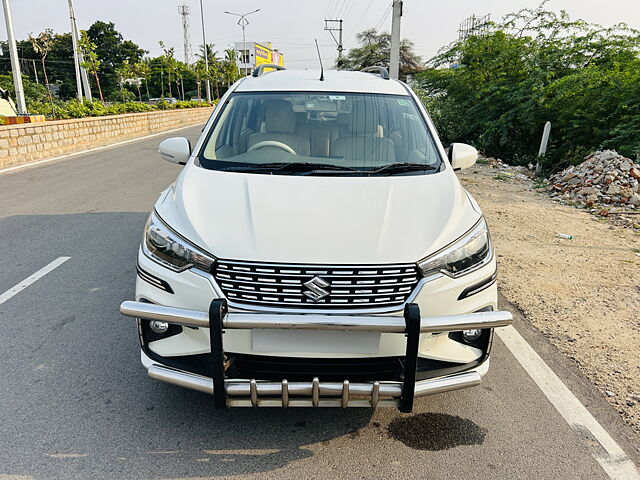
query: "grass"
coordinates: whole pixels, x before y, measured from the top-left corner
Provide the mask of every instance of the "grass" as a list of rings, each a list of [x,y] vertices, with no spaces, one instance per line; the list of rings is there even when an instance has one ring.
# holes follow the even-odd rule
[[[511,176],[507,175],[503,173],[499,173],[495,175],[494,179],[497,180],[505,182],[509,182],[511,180]]]

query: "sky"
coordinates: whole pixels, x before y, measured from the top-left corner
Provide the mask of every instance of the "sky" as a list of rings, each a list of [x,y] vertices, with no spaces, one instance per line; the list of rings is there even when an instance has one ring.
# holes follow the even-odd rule
[[[215,43],[215,49],[221,52],[233,42],[242,40],[242,30],[237,24],[237,17],[225,14],[225,10],[242,13],[261,8],[259,12],[247,17],[250,22],[246,29],[247,41],[269,41],[285,55],[285,65],[289,68],[318,68],[318,62],[314,39],[318,40],[325,67],[333,64],[337,55],[335,43],[328,32],[324,31],[324,18],[343,18],[345,49],[356,46],[355,33],[374,26],[381,31],[391,31],[390,0],[233,0],[203,0],[207,43]],[[161,39],[166,45],[175,47],[176,57],[182,59],[184,55],[182,24],[177,5],[185,4],[191,8],[190,23],[190,36],[193,51],[203,43],[199,0],[73,0],[79,29],[87,29],[95,20],[112,21],[126,39],[130,39],[154,56],[163,53],[158,43]],[[439,48],[456,39],[459,23],[469,16],[490,14],[493,20],[499,20],[504,14],[526,7],[536,7],[541,0],[404,0],[401,36],[415,42],[416,53],[427,59],[435,55]],[[70,31],[67,0],[10,0],[16,37],[23,40],[31,32],[36,34],[48,27],[59,33]],[[640,30],[640,0],[550,0],[546,7],[556,11],[564,9],[573,17],[605,25],[624,22]],[[6,40],[5,22],[0,22],[0,40]]]

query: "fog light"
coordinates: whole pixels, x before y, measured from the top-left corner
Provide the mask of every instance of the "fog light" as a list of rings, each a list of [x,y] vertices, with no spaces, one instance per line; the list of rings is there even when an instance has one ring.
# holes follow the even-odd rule
[[[461,333],[463,333],[463,339],[467,342],[473,342],[479,339],[482,333],[483,332],[479,329],[472,329],[468,330],[465,330]]]
[[[154,321],[150,321],[149,326],[152,331],[157,334],[163,334],[167,332],[169,328],[169,324],[167,322],[155,320]]]

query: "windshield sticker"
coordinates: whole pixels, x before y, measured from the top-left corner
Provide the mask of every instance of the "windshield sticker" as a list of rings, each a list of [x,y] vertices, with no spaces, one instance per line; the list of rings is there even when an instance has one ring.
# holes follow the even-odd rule
[[[410,105],[409,101],[402,99],[398,99],[398,104],[402,106],[410,106]]]
[[[330,95],[329,98],[332,101],[342,101],[346,100],[346,96],[338,95]]]

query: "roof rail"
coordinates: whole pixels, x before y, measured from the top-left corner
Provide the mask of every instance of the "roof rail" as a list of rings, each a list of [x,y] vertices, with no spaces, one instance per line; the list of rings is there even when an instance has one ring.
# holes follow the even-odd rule
[[[257,77],[263,74],[265,69],[269,68],[277,70],[286,70],[286,68],[280,65],[276,64],[261,64],[254,69],[252,75],[253,77]]]
[[[390,76],[387,69],[385,67],[381,66],[369,66],[371,67],[367,67],[360,70],[362,72],[371,73],[380,75],[380,77],[386,80],[390,80]]]

